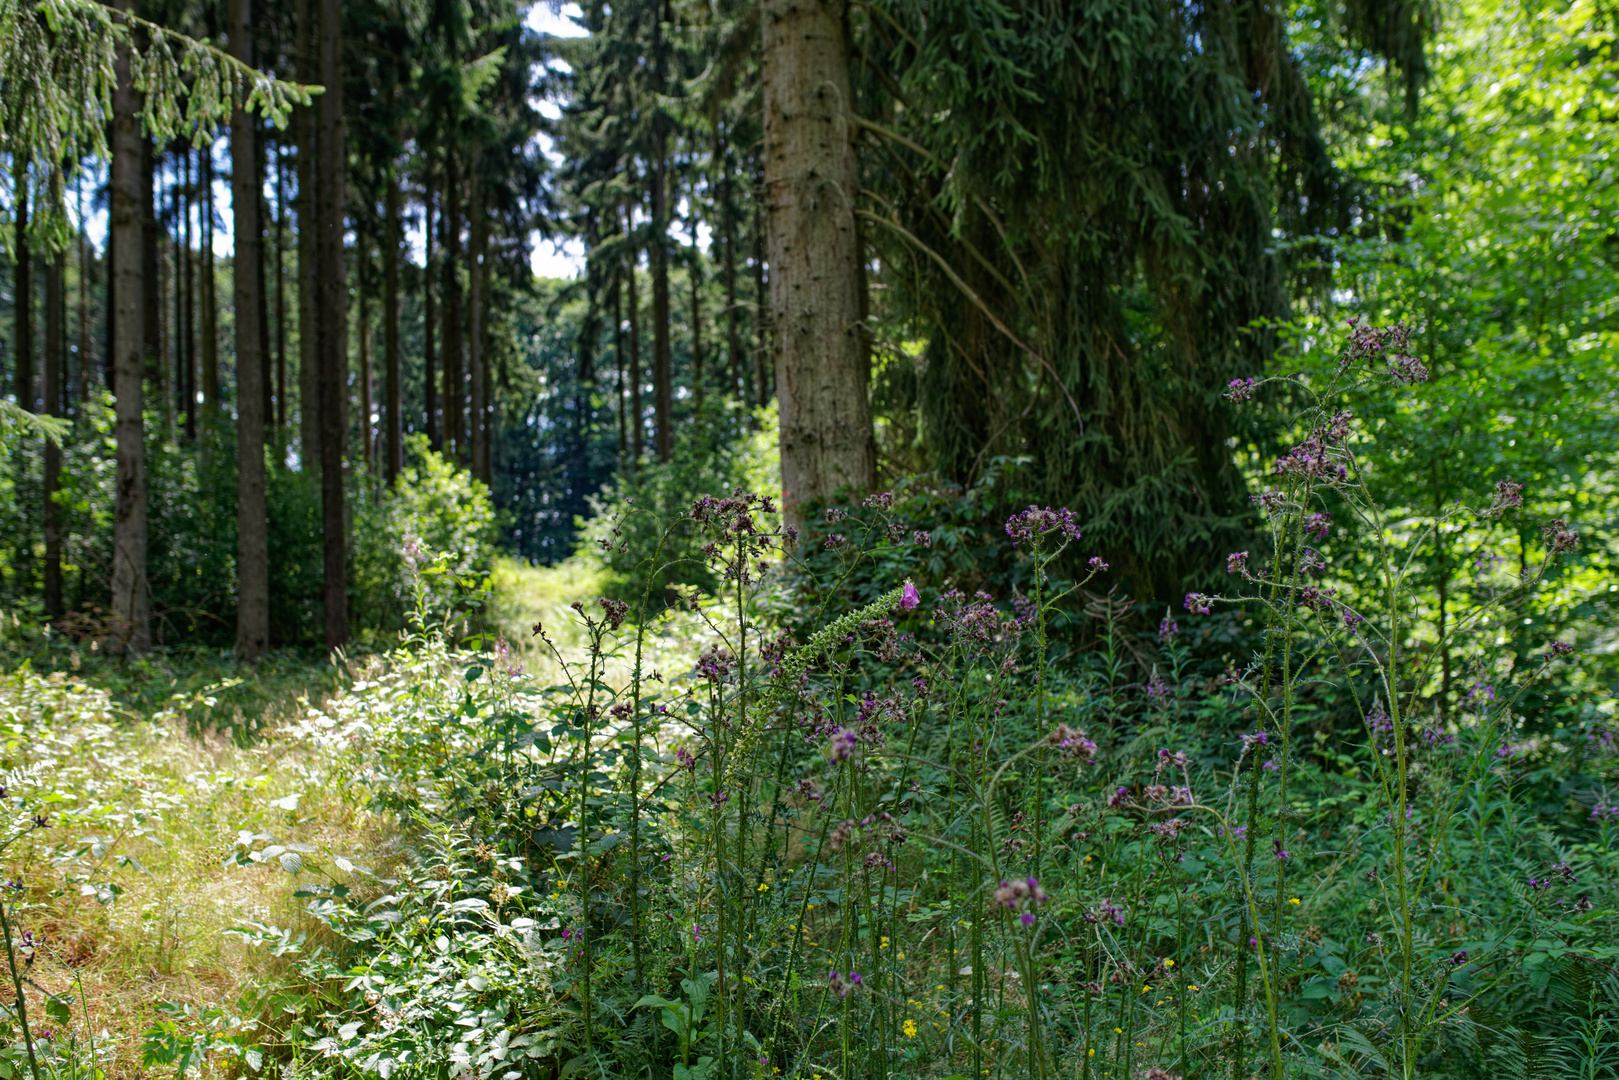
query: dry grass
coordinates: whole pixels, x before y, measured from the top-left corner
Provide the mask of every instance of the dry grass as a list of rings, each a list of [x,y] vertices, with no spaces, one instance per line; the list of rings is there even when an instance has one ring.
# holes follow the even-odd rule
[[[349,854],[386,845],[389,824],[366,812],[331,758],[300,742],[271,739],[245,749],[218,735],[193,736],[173,714],[135,723],[120,718],[103,692],[59,674],[44,678],[24,671],[1,680],[0,765],[32,774],[11,787],[31,805],[12,819],[23,833],[4,854],[4,876],[25,883],[13,902],[14,924],[45,936],[30,973],[31,1013],[42,1017],[42,992],[84,997],[91,1029],[108,1055],[108,1077],[141,1076],[141,1036],[163,1001],[247,1015],[279,974],[280,962],[226,933],[247,920],[306,930],[295,878],[276,863],[236,866],[238,832],[271,834],[277,843],[311,844],[322,853]],[[46,829],[27,828],[40,798],[57,800]],[[303,878],[318,872],[322,857],[312,854]],[[294,811],[275,804],[293,794],[299,797]]]
[[[28,773],[9,786],[29,804],[8,814],[0,837],[18,837],[0,856],[0,875],[25,883],[14,897],[14,926],[43,934],[45,943],[29,973],[30,1016],[43,1017],[43,994],[71,996],[76,1026],[87,1017],[110,1080],[143,1076],[142,1038],[163,1003],[222,1011],[246,1026],[267,1015],[267,1000],[281,984],[295,984],[290,961],[229,933],[251,920],[320,938],[321,926],[307,915],[294,889],[331,869],[330,856],[351,856],[380,869],[399,848],[394,823],[365,810],[366,791],[352,786],[342,750],[282,730],[312,711],[343,713],[362,705],[344,691],[281,701],[265,711],[258,743],[240,747],[212,726],[243,730],[242,717],[223,700],[176,697],[149,718],[138,718],[96,685],[61,670],[43,676],[26,669],[0,678],[0,771]],[[578,560],[541,569],[502,559],[494,575],[498,614],[525,672],[540,685],[561,677],[555,658],[526,631],[538,620],[570,659],[579,656],[585,637],[570,603],[593,602],[603,582],[590,564]],[[647,668],[678,675],[712,635],[693,612],[664,614],[647,639]],[[241,835],[268,834],[275,844],[312,845],[298,877],[274,861],[237,866]],[[388,664],[380,657],[349,662],[347,685],[375,678]],[[32,830],[29,817],[41,800],[54,800],[49,828]],[[628,680],[631,656],[619,655],[608,664],[608,681]],[[328,674],[300,685],[332,684]]]

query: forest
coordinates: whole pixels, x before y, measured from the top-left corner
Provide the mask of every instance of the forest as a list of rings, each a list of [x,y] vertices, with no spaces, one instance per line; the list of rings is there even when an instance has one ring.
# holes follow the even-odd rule
[[[0,1080],[987,1080],[1619,1080],[1619,13],[1596,0],[297,0],[0,0]]]

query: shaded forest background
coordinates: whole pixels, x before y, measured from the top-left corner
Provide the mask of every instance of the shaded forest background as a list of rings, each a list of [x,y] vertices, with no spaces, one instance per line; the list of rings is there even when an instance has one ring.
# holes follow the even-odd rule
[[[1027,501],[1068,505],[1133,594],[1164,603],[1199,585],[1253,532],[1258,460],[1290,434],[1222,399],[1229,381],[1309,367],[1350,318],[1408,325],[1435,382],[1420,406],[1391,404],[1383,465],[1409,505],[1435,507],[1480,490],[1503,469],[1529,482],[1530,499],[1600,532],[1610,528],[1613,333],[1612,26],[1594,5],[1369,4],[1187,6],[1135,0],[1069,7],[896,1],[836,9],[847,30],[850,131],[860,190],[843,193],[859,235],[859,372],[871,421],[871,472],[854,486],[920,492],[980,524]],[[541,564],[571,556],[600,493],[646,491],[666,506],[742,480],[776,425],[763,126],[767,5],[659,0],[546,11],[579,36],[542,34],[535,8],[499,3],[301,3],[250,11],[250,63],[289,82],[318,83],[323,44],[332,38],[341,82],[278,125],[253,113],[253,158],[236,163],[223,128],[143,141],[137,176],[153,613],[158,641],[229,643],[236,621],[240,298],[252,298],[265,431],[272,644],[336,642],[320,566],[331,511],[320,482],[321,327],[335,327],[347,622],[360,635],[397,630],[406,605],[396,554],[411,535],[486,566],[493,547]],[[113,586],[108,171],[69,146],[58,164],[12,153],[0,315],[0,369],[11,401],[73,422],[55,469],[42,439],[22,440],[2,478],[3,602],[90,635],[106,630]],[[230,12],[220,5],[152,3],[138,9],[151,22],[225,47]],[[334,271],[317,259],[317,173],[335,159],[343,243]],[[233,255],[236,175],[258,193],[259,253],[245,275]],[[572,280],[537,278],[533,250],[560,243],[584,257]],[[327,154],[316,124],[323,101],[340,105],[341,138]],[[1457,571],[1439,551],[1426,572],[1437,608]],[[961,552],[945,571],[967,580],[996,573]],[[438,488],[406,497],[393,482],[404,469]],[[1550,445],[1512,439],[1520,430],[1557,431]]]

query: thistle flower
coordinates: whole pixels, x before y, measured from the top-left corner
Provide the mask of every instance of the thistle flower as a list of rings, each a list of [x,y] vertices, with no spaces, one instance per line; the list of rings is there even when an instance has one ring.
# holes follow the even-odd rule
[[[1207,615],[1212,613],[1212,599],[1204,594],[1194,592],[1185,594],[1184,603],[1185,609],[1197,614]]]
[[[1233,403],[1243,403],[1249,401],[1258,385],[1258,380],[1251,378],[1244,379],[1234,379],[1229,382],[1227,391],[1224,396]]]
[[[1043,509],[1031,504],[1027,510],[1014,515],[1006,521],[1005,532],[1012,539],[1014,548],[1021,543],[1037,541],[1050,533],[1058,533],[1065,542],[1078,539],[1081,534],[1073,511],[1066,508],[1054,509],[1047,507]]]
[[[1508,479],[1503,479],[1496,482],[1493,499],[1490,505],[1483,513],[1487,516],[1497,516],[1509,509],[1521,507],[1524,485]]]
[[[1227,556],[1227,574],[1245,574],[1249,552],[1245,550],[1241,552],[1233,552]]]
[[[627,617],[629,606],[625,601],[603,597],[599,599],[599,603],[605,614],[608,627],[614,631],[618,630]]]
[[[1554,556],[1567,553],[1575,549],[1579,542],[1579,534],[1569,530],[1564,519],[1555,519],[1540,529],[1548,550],[1549,554]]]
[[[827,751],[827,758],[834,763],[841,763],[848,760],[854,753],[858,746],[860,736],[853,730],[846,727],[840,727],[833,732]]]
[[[1313,535],[1319,540],[1325,540],[1330,530],[1331,513],[1323,511],[1311,515],[1305,522],[1304,530],[1307,535]]]
[[[1091,556],[1087,562],[1087,569],[1093,574],[1103,572],[1109,569],[1109,564],[1100,558],[1100,556]]]
[[[931,548],[932,544],[932,540],[930,532],[923,530],[918,530],[913,532],[913,543],[917,546],[924,548]]]

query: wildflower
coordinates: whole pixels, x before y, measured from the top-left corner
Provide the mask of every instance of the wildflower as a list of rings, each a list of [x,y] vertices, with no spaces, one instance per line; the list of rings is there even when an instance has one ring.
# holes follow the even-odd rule
[[[1233,552],[1227,556],[1227,574],[1242,574],[1246,572],[1246,566],[1249,555],[1247,550],[1240,552]]]
[[[695,772],[696,762],[696,757],[683,747],[677,750],[677,760],[678,766],[685,769],[689,772]]]
[[[1474,704],[1493,703],[1496,699],[1493,684],[1480,681],[1474,681],[1462,699],[1461,704],[1464,708]]]
[[[1280,839],[1273,842],[1274,856],[1278,862],[1286,861],[1292,858],[1290,854],[1282,845]]]
[[[1298,602],[1300,606],[1310,610],[1317,611],[1331,608],[1337,590],[1331,588],[1321,589],[1314,586],[1307,586],[1299,591]]]
[[[1087,562],[1087,567],[1091,574],[1094,574],[1108,570],[1110,565],[1098,556],[1091,556]]]
[[[1318,431],[1277,459],[1274,468],[1274,475],[1306,480],[1321,480],[1330,484],[1347,480],[1347,468],[1334,457],[1334,452],[1330,450],[1323,433]]]
[[[1338,443],[1343,442],[1350,433],[1350,426],[1354,416],[1353,412],[1346,410],[1339,410],[1334,413],[1325,430],[1329,440]]]
[[[1152,1066],[1147,1071],[1145,1075],[1145,1080],[1182,1080],[1181,1074],[1173,1073],[1159,1066]]]
[[[1313,514],[1306,520],[1304,528],[1306,535],[1313,535],[1319,540],[1325,540],[1330,532],[1331,513],[1323,511]]]
[[[1489,507],[1483,512],[1485,516],[1497,516],[1509,509],[1521,507],[1524,485],[1507,479],[1496,481],[1494,496]]]
[[[1258,384],[1258,380],[1251,378],[1244,379],[1234,379],[1229,382],[1227,391],[1224,396],[1233,403],[1243,403],[1250,400]]]
[[[1391,359],[1388,366],[1390,379],[1397,385],[1407,385],[1427,381],[1430,377],[1429,369],[1417,358],[1407,355],[1398,355]]]
[[[1276,771],[1278,766],[1274,759],[1267,759],[1263,764],[1262,768],[1269,771]]]
[[[1158,630],[1160,641],[1166,643],[1178,634],[1179,630],[1178,623],[1166,616],[1160,623]]]
[[[827,758],[834,763],[841,763],[849,759],[858,747],[859,737],[856,732],[846,727],[840,727],[834,731],[827,751]]]
[[[1005,532],[1013,541],[1013,546],[1039,540],[1049,533],[1058,533],[1065,542],[1078,539],[1081,534],[1074,512],[1066,508],[1054,510],[1049,507],[1043,509],[1031,504],[1027,510],[1014,515],[1006,521]]]
[[[1573,644],[1569,642],[1553,640],[1550,644],[1547,659],[1570,655],[1574,650]]]
[[[1342,610],[1341,617],[1346,628],[1352,632],[1356,631],[1360,625],[1365,622],[1364,617],[1345,608]]]
[[[1184,601],[1184,607],[1189,611],[1199,614],[1207,615],[1212,613],[1212,599],[1204,594],[1194,592],[1186,594]]]
[[[1299,906],[1301,903],[1301,899],[1297,897],[1293,897],[1295,898],[1290,898],[1289,903],[1295,906]]]
[[[909,1018],[904,1021],[902,1029],[907,1038],[914,1038],[917,1033],[917,1026],[914,1020]]]
[[[1580,535],[1569,530],[1564,519],[1555,519],[1540,529],[1547,546],[1549,554],[1554,556],[1570,552],[1578,545]]]
[[[860,986],[863,980],[857,972],[852,970],[845,975],[833,969],[828,976],[829,989],[840,1000],[844,1000]]]
[[[1150,678],[1147,689],[1147,698],[1153,702],[1166,702],[1170,696],[1170,690],[1164,679],[1155,671]]]
[[[1467,961],[1469,954],[1467,950],[1460,950],[1449,956],[1449,964],[1453,967],[1459,967]]]
[[[903,588],[900,603],[901,608],[908,611],[914,609],[919,604],[919,595],[913,583],[907,581]]]
[[[1082,732],[1060,723],[1047,737],[1047,744],[1063,751],[1065,757],[1079,758],[1089,761],[1094,760],[1097,753],[1097,745]]]
[[[614,631],[618,630],[627,617],[629,606],[627,602],[606,597],[599,598],[599,604],[604,611],[609,628]]]
[[[827,536],[824,542],[824,546],[828,549],[832,550],[836,550],[843,547],[847,544],[847,539],[843,534],[834,533]]]

